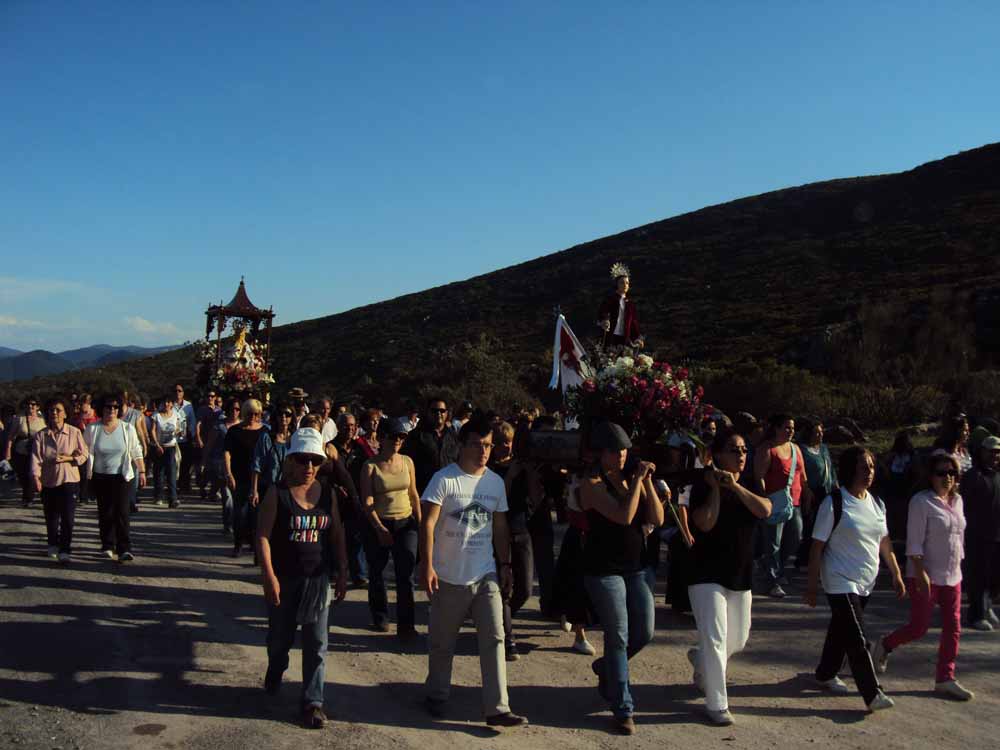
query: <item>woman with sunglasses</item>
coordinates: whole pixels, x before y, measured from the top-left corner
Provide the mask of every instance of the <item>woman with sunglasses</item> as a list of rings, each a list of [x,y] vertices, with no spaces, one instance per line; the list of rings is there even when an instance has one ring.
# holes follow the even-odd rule
[[[877,672],[883,673],[887,670],[889,654],[905,644],[923,637],[927,632],[935,603],[940,607],[942,626],[939,645],[934,691],[962,701],[972,700],[974,694],[955,681],[955,661],[959,650],[963,542],[966,525],[962,498],[958,491],[961,466],[955,456],[939,450],[931,455],[929,486],[911,498],[907,521],[906,554],[907,558],[906,581],[911,600],[910,622],[885,637],[876,639],[872,646],[872,658]]]
[[[689,552],[688,592],[698,631],[698,646],[687,653],[694,670],[693,681],[704,693],[706,713],[712,724],[723,726],[734,723],[728,708],[726,677],[728,660],[743,649],[749,637],[751,619],[753,552],[755,531],[759,521],[771,513],[771,501],[739,485],[738,480],[745,467],[748,451],[744,438],[738,432],[723,429],[714,438],[711,446],[714,468],[706,468],[702,480],[692,486],[689,509],[694,543]]]
[[[7,428],[5,455],[6,460],[11,463],[22,490],[22,506],[27,508],[35,497],[35,484],[31,476],[30,468],[31,448],[35,435],[46,428],[45,421],[39,412],[37,398],[29,397],[22,402],[23,414],[15,419]]]
[[[272,418],[273,424],[269,430],[263,430],[255,446],[251,466],[250,504],[255,508],[270,487],[280,481],[294,422],[294,413],[290,407],[281,405]]]
[[[92,490],[97,500],[101,554],[108,559],[114,559],[116,552],[119,563],[134,560],[129,530],[129,488],[133,477],[138,473],[140,487],[145,487],[145,469],[141,444],[133,426],[119,418],[121,402],[117,396],[105,395],[98,401],[98,410],[101,414],[101,420],[87,425],[84,437],[89,453],[87,472]]]
[[[271,696],[278,693],[299,624],[302,630],[302,667],[303,683],[301,697],[303,721],[307,728],[319,729],[325,724],[324,701],[324,666],[327,644],[330,580],[336,551],[335,593],[337,602],[346,596],[347,568],[343,529],[331,491],[316,480],[319,467],[326,459],[322,437],[314,428],[300,428],[292,435],[281,481],[269,488],[260,506],[256,540],[268,613],[267,655],[268,665],[263,687]]]
[[[362,505],[367,519],[364,542],[369,574],[368,599],[374,629],[379,632],[388,632],[388,599],[383,575],[390,553],[393,557],[397,597],[397,636],[406,637],[415,635],[415,618],[412,576],[416,561],[421,514],[420,499],[416,489],[415,470],[411,458],[398,453],[408,434],[400,419],[379,423],[378,434],[379,453],[362,465],[360,475]]]

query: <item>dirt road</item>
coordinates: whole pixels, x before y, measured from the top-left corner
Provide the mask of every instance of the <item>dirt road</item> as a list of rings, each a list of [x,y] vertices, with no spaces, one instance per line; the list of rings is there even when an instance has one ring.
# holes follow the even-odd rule
[[[265,665],[263,601],[251,558],[229,559],[216,506],[190,499],[177,511],[145,505],[133,522],[136,561],[124,565],[98,558],[96,510],[93,504],[78,509],[73,563],[65,567],[46,559],[41,506],[24,510],[6,485],[0,491],[0,748],[219,748],[242,747],[432,748],[683,747],[687,750],[724,747],[899,748],[1000,747],[1000,635],[967,631],[962,639],[958,676],[978,697],[967,705],[941,700],[932,693],[937,629],[922,642],[895,653],[884,686],[897,703],[896,709],[868,717],[858,696],[833,697],[818,693],[810,682],[828,617],[826,609],[809,610],[798,599],[801,581],[792,581],[795,595],[781,602],[755,597],[753,630],[747,651],[732,661],[730,701],[737,725],[722,729],[707,726],[700,716],[701,697],[692,686],[685,651],[694,641],[693,620],[673,617],[658,595],[657,639],[632,662],[638,731],[631,739],[612,735],[588,658],[568,650],[573,638],[539,617],[534,597],[517,624],[526,656],[508,667],[512,709],[529,717],[532,726],[499,734],[487,729],[479,716],[478,666],[473,632],[463,630],[455,672],[456,683],[449,720],[433,722],[420,707],[427,660],[420,642],[404,650],[393,635],[370,632],[365,591],[354,591],[332,610],[326,692],[331,723],[318,733],[299,728],[296,710],[300,669],[297,649],[280,696],[270,699],[260,688]],[[883,581],[869,608],[870,633],[882,632],[903,621],[905,612]],[[426,630],[426,600],[418,597],[418,630]],[[600,651],[600,634],[590,636]]]

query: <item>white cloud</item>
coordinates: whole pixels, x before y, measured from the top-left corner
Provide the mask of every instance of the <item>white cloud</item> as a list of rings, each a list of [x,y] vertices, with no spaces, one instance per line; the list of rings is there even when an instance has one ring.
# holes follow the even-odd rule
[[[145,336],[163,336],[178,337],[182,334],[180,330],[175,324],[168,322],[154,322],[138,316],[126,316],[124,320],[127,325],[135,332]]]
[[[45,329],[53,327],[41,321],[19,318],[8,315],[0,315],[0,328],[16,328],[39,329]]]

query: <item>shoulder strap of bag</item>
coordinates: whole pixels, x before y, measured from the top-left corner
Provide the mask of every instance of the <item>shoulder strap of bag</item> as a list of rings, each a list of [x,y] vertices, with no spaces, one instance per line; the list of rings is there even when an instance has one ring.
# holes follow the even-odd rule
[[[790,469],[786,489],[790,491],[791,488],[794,481],[795,472],[797,467],[797,450],[794,443],[789,443],[791,450],[791,458]]]
[[[833,525],[831,529],[831,536],[841,519],[843,511],[843,496],[840,488],[836,488],[831,492],[831,496],[833,515]]]

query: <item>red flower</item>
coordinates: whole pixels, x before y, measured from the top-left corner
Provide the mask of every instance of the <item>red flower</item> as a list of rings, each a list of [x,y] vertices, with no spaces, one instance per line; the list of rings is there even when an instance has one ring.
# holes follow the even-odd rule
[[[677,374],[677,379],[682,381],[687,380],[689,376],[689,372],[687,368],[681,368]]]

